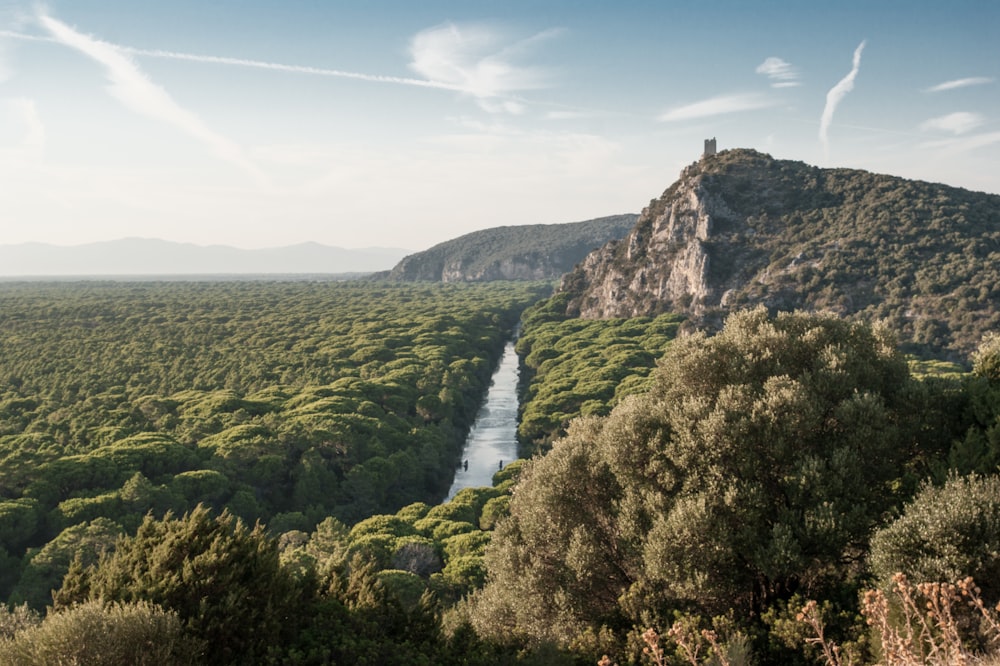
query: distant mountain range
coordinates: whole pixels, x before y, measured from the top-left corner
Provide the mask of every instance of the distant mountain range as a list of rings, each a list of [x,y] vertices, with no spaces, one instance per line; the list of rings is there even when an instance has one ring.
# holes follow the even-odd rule
[[[534,280],[557,279],[572,268],[592,251],[610,240],[622,238],[638,220],[636,214],[622,214],[572,223],[537,225],[504,226],[476,231],[434,246],[427,250],[407,256],[389,272],[371,277],[405,281],[473,282],[504,280]]]
[[[344,249],[310,242],[282,247],[250,250],[220,245],[203,246],[152,239],[128,238],[119,240],[71,246],[61,246],[39,243],[0,245],[0,276],[81,276],[229,274],[313,274],[368,273],[386,270],[408,254],[408,250],[393,248]]]

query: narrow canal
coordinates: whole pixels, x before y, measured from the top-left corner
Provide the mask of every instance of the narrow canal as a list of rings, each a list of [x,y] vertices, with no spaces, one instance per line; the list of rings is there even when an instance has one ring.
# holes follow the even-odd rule
[[[512,341],[507,343],[500,363],[493,376],[486,400],[478,413],[463,450],[462,461],[456,472],[453,484],[445,501],[451,500],[458,491],[467,487],[491,486],[493,474],[502,466],[518,458],[516,436],[518,409],[517,387],[519,372],[518,358]]]

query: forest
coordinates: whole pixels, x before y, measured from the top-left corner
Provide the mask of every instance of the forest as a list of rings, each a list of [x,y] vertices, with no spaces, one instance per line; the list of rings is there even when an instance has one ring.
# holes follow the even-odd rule
[[[566,297],[547,283],[432,284],[363,282],[119,283],[0,284],[0,601],[0,664],[92,663],[263,664],[973,664],[997,651],[1000,564],[1000,336],[986,335],[964,364],[908,360],[887,325],[820,314],[737,311],[716,334],[685,333],[680,315],[585,321],[566,316]],[[464,440],[504,345],[518,327],[522,398],[519,437],[524,458],[498,472],[491,487],[466,489],[442,504]]]

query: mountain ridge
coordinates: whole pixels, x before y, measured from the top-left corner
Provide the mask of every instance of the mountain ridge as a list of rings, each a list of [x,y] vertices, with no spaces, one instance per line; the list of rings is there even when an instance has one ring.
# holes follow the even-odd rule
[[[853,169],[825,169],[745,149],[735,149],[708,156],[685,168],[676,182],[644,209],[632,230],[621,240],[603,245],[563,278],[560,290],[568,303],[567,314],[587,318],[629,317],[670,311],[686,314],[694,325],[715,329],[728,312],[762,303],[772,310],[831,311],[841,315],[888,321],[908,350],[966,358],[986,332],[1000,328],[1000,196]]]
[[[369,273],[386,269],[407,254],[407,250],[395,248],[370,248],[348,249],[325,245],[311,241],[273,248],[245,249],[220,244],[202,245],[141,237],[127,237],[121,239],[65,246],[36,242],[0,245],[0,274],[10,277],[109,275],[263,274],[336,273]]]
[[[373,277],[404,281],[476,282],[500,280],[536,280],[557,279],[570,270],[592,250],[615,238],[620,238],[632,227],[638,216],[634,214],[620,214],[571,223],[503,226],[471,232],[403,258],[391,271]]]

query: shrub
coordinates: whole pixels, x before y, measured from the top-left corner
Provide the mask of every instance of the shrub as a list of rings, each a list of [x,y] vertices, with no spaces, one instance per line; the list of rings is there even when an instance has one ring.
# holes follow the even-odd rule
[[[902,572],[911,580],[926,581],[958,581],[970,576],[980,582],[985,600],[990,604],[1000,600],[1000,477],[973,474],[965,477],[951,476],[943,486],[925,485],[907,506],[899,519],[874,534],[871,540],[870,565],[883,586],[889,586],[893,573]]]
[[[90,601],[47,616],[41,624],[23,629],[11,639],[0,642],[0,664],[7,666],[43,666],[51,664],[86,664],[96,666],[125,666],[198,663],[203,646],[199,640],[185,634],[181,620],[177,615],[148,602],[105,604],[99,601]]]

